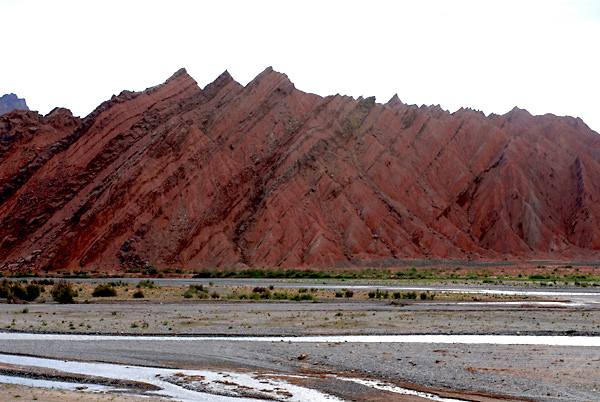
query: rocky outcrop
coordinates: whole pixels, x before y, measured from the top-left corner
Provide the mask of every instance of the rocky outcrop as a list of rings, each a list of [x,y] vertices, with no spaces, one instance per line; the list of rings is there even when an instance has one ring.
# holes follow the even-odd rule
[[[19,98],[13,93],[7,94],[0,97],[0,115],[10,112],[16,109],[21,110],[29,110],[27,105],[25,99]]]
[[[202,90],[183,69],[163,84],[138,93],[124,92],[101,105],[82,121],[60,108],[43,117],[33,112],[13,112],[0,117],[0,265],[7,269],[96,269],[141,267],[147,264],[193,268],[228,265],[267,266],[335,266],[411,258],[502,259],[600,259],[600,137],[577,118],[533,115],[516,108],[504,116],[488,116],[466,108],[451,114],[437,106],[419,107],[403,104],[396,95],[384,106],[373,98],[323,97],[298,91],[286,76],[268,68],[244,88],[226,72]]]

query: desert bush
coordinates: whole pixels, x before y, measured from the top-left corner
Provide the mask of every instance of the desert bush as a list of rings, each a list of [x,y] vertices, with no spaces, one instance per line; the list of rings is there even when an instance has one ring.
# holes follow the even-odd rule
[[[253,288],[253,296],[259,296],[255,298],[270,299],[271,295],[271,293],[269,289],[265,287],[258,286],[258,287]]]
[[[190,285],[189,287],[190,289],[194,289],[196,291],[208,293],[208,289],[207,291],[202,284],[198,284],[196,285]]]
[[[34,281],[34,283],[40,286],[53,285],[54,285],[54,280],[45,278],[43,279],[39,279]]]
[[[77,295],[77,292],[74,290],[69,282],[63,279],[56,283],[53,288],[51,293],[54,300],[61,304],[69,304],[74,303],[74,299]]]
[[[147,276],[153,276],[158,274],[158,271],[154,266],[150,265],[146,265],[142,271],[142,275]]]
[[[285,300],[289,298],[289,295],[286,293],[288,292],[274,292],[271,297],[272,299],[277,300]]]
[[[17,299],[20,300],[26,300],[27,296],[26,290],[18,283],[13,283],[13,284],[10,289],[10,293],[12,297]]]
[[[313,295],[306,293],[300,293],[296,295],[292,297],[291,296],[291,300],[298,301],[310,300],[314,300],[314,299]]]
[[[33,301],[38,298],[41,293],[41,287],[34,283],[30,283],[25,289],[26,295],[25,301]]]
[[[368,293],[368,297],[372,299],[373,298],[379,299],[383,298],[385,299],[389,298],[389,293],[390,292],[386,291],[383,292],[378,289],[375,291],[371,291]]]
[[[31,283],[24,288],[20,283],[16,282],[11,282],[4,280],[0,285],[0,297],[9,299],[9,301],[14,302],[25,301],[29,302],[33,301],[38,298],[41,292],[41,287],[34,283]]]
[[[410,292],[394,292],[392,296],[395,299],[416,299],[417,297],[417,293],[412,291]],[[427,295],[426,293],[422,293],[425,294],[425,298]],[[424,300],[423,296],[420,298]]]
[[[143,298],[145,297],[144,293],[140,290],[136,291],[133,295],[133,298]]]
[[[92,293],[93,298],[94,297],[113,297],[117,295],[117,292],[115,288],[110,284],[99,284],[94,290]]]
[[[8,298],[8,297],[10,293],[10,287],[8,281],[9,280],[4,279],[0,284],[0,298]]]
[[[184,298],[191,298],[196,295],[200,298],[206,298],[202,295],[204,295],[208,294],[208,290],[204,288],[202,284],[197,285],[191,284],[193,285],[189,285],[188,289],[186,291],[183,295]]]
[[[352,298],[354,294],[355,293],[351,290],[346,290],[345,293],[345,297],[348,298]]]

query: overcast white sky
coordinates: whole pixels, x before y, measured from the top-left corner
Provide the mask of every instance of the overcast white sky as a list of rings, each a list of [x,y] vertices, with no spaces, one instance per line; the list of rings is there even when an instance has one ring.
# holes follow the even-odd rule
[[[469,107],[491,113],[505,114],[516,105],[535,114],[551,113],[581,117],[592,129],[600,132],[600,0],[406,1],[311,1],[176,1],[0,0],[1,51],[0,66],[0,95],[12,92],[26,99],[30,108],[45,114],[56,106],[68,107],[75,115],[85,116],[103,101],[125,89],[138,91],[160,83],[183,66],[202,88],[227,69],[237,81],[244,85],[268,66],[287,74],[298,89],[324,96],[338,93],[353,96],[376,96],[378,102],[385,103],[396,93],[407,104],[437,104],[452,112],[461,107]]]

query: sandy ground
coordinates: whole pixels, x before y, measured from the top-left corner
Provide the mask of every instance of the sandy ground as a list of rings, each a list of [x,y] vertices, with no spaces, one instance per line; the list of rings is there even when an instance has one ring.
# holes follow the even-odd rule
[[[1,305],[0,326],[6,331],[73,333],[204,335],[296,335],[327,334],[516,334],[599,334],[600,330],[600,305],[548,307],[531,304],[483,304],[470,298],[422,300],[372,300],[358,294],[350,299],[314,292],[320,302],[215,300],[181,297],[186,287],[166,287],[144,290],[146,298],[142,300],[132,299],[133,286],[121,294],[121,300],[87,297],[92,285],[80,284],[80,294],[90,302],[61,306],[50,301],[20,305]],[[560,401],[600,401],[600,350],[589,347],[521,346],[440,344],[264,343],[215,341],[199,344],[183,343],[174,337],[170,342],[139,342],[116,341],[98,343],[47,341],[41,342],[4,341],[0,343],[0,352],[71,359],[180,368],[210,368],[221,367],[233,370],[264,370],[275,373],[341,374],[388,380],[403,386],[459,391],[462,399],[476,401],[507,400]],[[414,397],[400,396],[359,386],[314,379],[310,385],[353,401],[415,401]],[[50,400],[60,393],[62,401],[83,400],[81,392],[47,391],[10,386],[0,386],[0,400],[16,400],[14,395],[23,395],[17,400]],[[131,400],[115,395],[94,395],[97,400]]]
[[[460,305],[437,302],[396,304],[384,300],[368,301],[329,300],[317,303],[285,301],[281,302],[207,301],[203,300],[172,302],[127,301],[122,303],[105,300],[88,304],[59,305],[51,303],[22,305],[3,305],[0,311],[0,328],[8,330],[61,333],[201,334],[222,335],[300,335],[323,334],[416,334],[421,333],[458,334],[575,333],[600,334],[600,311],[588,308],[559,308],[530,305]]]
[[[139,397],[116,395],[93,393],[87,392],[84,390],[78,391],[74,391],[28,387],[19,385],[3,384],[0,387],[0,401],[36,401],[59,402],[84,401],[95,402],[147,402],[160,401],[161,399],[155,398]]]

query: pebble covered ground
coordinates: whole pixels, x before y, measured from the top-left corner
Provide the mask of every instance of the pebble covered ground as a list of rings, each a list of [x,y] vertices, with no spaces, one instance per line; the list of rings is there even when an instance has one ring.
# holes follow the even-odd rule
[[[279,335],[354,334],[559,334],[599,335],[600,331],[600,311],[592,305],[538,305],[533,299],[514,304],[502,304],[502,299],[490,299],[491,304],[473,300],[471,296],[448,298],[438,294],[433,300],[371,299],[365,294],[356,293],[352,298],[336,297],[334,291],[312,291],[316,300],[233,300],[192,297],[184,297],[187,285],[144,289],[145,299],[133,299],[134,286],[120,287],[118,298],[95,298],[90,296],[94,285],[79,284],[80,303],[60,305],[48,300],[26,304],[4,304],[0,313],[0,326],[5,331],[72,333],[204,335]],[[570,347],[513,345],[312,343],[213,341],[209,344],[181,344],[175,337],[172,342],[134,344],[118,341],[94,344],[73,342],[39,342],[3,341],[0,345],[0,353],[17,353],[41,356],[174,367],[221,367],[279,372],[337,373],[389,380],[399,384],[506,396],[511,400],[528,399],[538,401],[599,401],[600,349],[593,347]],[[313,381],[315,386],[344,395],[350,395],[348,390],[361,387]],[[351,391],[354,400],[369,400],[367,389]],[[216,287],[210,290],[224,294],[232,291],[253,293],[251,288],[223,289]]]

